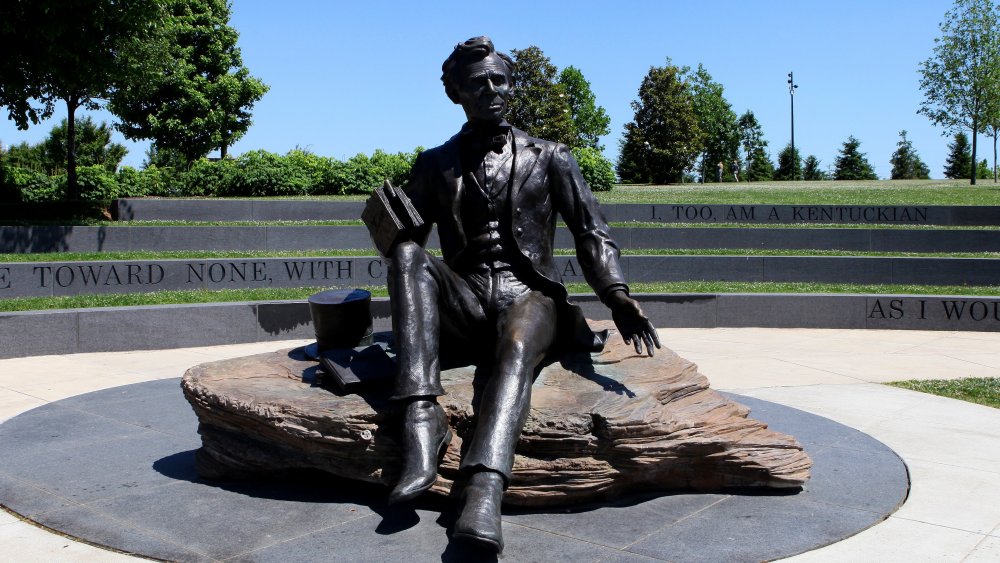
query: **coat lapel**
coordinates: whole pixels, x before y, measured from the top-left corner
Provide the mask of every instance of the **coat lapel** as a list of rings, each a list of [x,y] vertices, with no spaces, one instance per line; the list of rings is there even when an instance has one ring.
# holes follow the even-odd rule
[[[541,149],[534,144],[530,139],[527,134],[520,130],[514,129],[515,150],[513,168],[513,176],[511,200],[515,201],[520,190],[531,174],[541,152]]]
[[[464,191],[463,171],[461,161],[459,135],[454,135],[445,145],[444,155],[446,160],[443,172],[444,181],[446,192],[444,200],[448,203],[453,224],[460,241],[463,247],[466,239],[461,219],[461,204]]]

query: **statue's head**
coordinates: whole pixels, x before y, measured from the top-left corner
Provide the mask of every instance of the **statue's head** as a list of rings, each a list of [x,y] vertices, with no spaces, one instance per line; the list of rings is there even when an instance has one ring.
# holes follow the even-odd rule
[[[447,94],[453,102],[462,106],[469,120],[486,121],[499,121],[506,109],[508,100],[513,90],[512,84],[514,63],[508,55],[496,51],[492,42],[488,37],[483,36],[470,39],[456,46],[451,54],[442,65],[442,80]]]

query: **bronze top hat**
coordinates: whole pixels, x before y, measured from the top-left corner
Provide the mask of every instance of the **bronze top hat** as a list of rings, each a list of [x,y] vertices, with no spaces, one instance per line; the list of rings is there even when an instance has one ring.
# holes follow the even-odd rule
[[[370,308],[371,292],[360,289],[339,289],[319,292],[309,297],[308,301],[317,341],[305,347],[304,352],[308,357],[315,360],[326,350],[350,348],[372,344],[373,320]]]

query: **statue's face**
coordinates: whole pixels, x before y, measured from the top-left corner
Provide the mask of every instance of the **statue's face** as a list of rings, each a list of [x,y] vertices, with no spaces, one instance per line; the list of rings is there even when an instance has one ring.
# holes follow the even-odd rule
[[[506,66],[498,57],[490,56],[482,60],[466,65],[458,70],[457,91],[459,103],[463,108],[469,120],[490,121],[499,121],[506,109],[511,92],[511,78],[508,74]]]

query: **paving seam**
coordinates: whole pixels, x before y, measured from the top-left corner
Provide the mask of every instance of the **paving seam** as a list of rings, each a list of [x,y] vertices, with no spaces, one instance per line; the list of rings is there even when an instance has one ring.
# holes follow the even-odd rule
[[[927,521],[913,518],[902,517],[895,514],[890,514],[887,519],[892,518],[897,520],[922,524],[938,528],[961,532],[985,537],[989,537],[991,533],[965,529]]]
[[[945,354],[933,354],[936,356],[948,358],[953,360],[967,363],[983,367],[994,369],[1000,371],[1000,367],[993,365],[985,364],[973,361],[966,358],[960,358]]]
[[[666,524],[652,531],[622,548],[622,551],[627,551],[636,544],[650,537],[654,534],[660,531],[692,518],[701,513],[722,503],[731,499],[733,495],[725,495],[724,497],[708,505],[685,516],[668,524]]]
[[[632,555],[640,555],[658,561],[671,561],[642,554],[636,554],[627,550],[634,542],[624,547],[618,547],[571,536],[561,533],[513,522],[503,519],[504,526],[518,527],[535,531],[543,534],[550,535],[566,539],[573,542],[581,543]]]
[[[767,357],[770,359],[789,364],[822,372],[852,380],[858,383],[871,383],[873,382],[861,378],[848,375],[825,369],[780,358],[775,358]],[[826,385],[849,385],[853,383],[823,383]]]
[[[370,514],[361,515],[356,518],[322,528],[316,529],[298,536],[288,538],[248,551],[238,553],[221,560],[216,559],[216,561],[229,561],[268,549],[283,544],[310,536],[322,532],[335,529],[346,525],[356,523],[368,518],[372,518],[380,515],[374,512]]]

